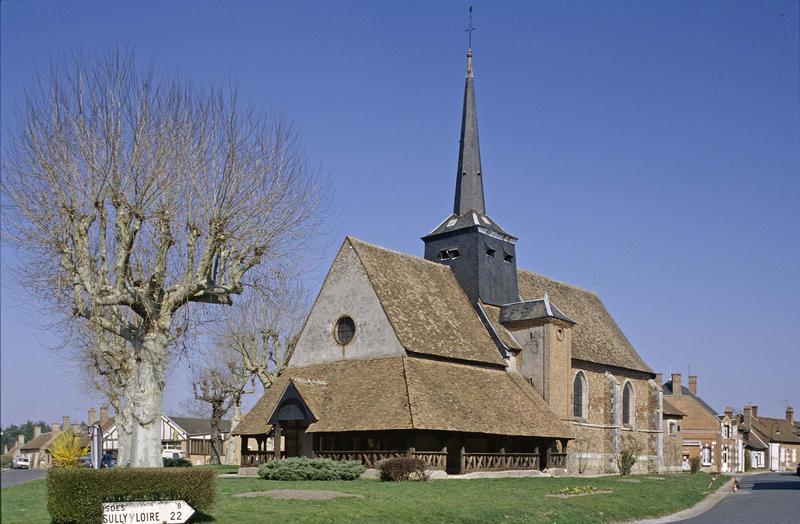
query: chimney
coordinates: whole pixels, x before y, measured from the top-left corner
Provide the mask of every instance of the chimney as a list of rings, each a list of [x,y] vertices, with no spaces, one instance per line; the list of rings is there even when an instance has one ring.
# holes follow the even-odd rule
[[[681,374],[679,373],[672,373],[671,375],[672,387],[672,391],[673,395],[682,395]]]
[[[661,373],[657,373],[655,379],[656,383],[660,386],[664,385],[663,384],[663,374]]]
[[[691,392],[693,395],[697,395],[697,376],[695,375],[689,375],[688,380],[688,387]]]
[[[77,424],[72,424],[71,428],[74,435],[80,435],[81,433],[81,425],[76,423]]]
[[[94,407],[93,407],[88,410],[88,414],[87,423],[90,426],[96,423],[97,421],[97,413]]]
[[[751,405],[751,409],[752,417],[757,419],[758,417],[758,406],[756,405]]]
[[[25,442],[25,438],[23,434],[18,434],[17,439],[17,444],[20,446],[24,444]]]
[[[786,421],[792,424],[794,423],[793,414],[793,407],[787,405],[786,410],[785,417],[786,415]]]
[[[725,408],[724,413],[727,418],[732,420],[734,411],[732,407],[729,406]]]
[[[62,419],[62,423],[60,427],[61,427],[62,431],[68,431],[70,428],[70,417],[68,416],[63,416]]]
[[[37,426],[34,426],[33,438],[36,438],[40,436],[41,434],[41,426],[39,425],[35,425]]]
[[[51,431],[54,432],[59,432],[60,430],[60,425],[58,422],[54,422],[51,426]]]
[[[109,407],[107,404],[103,404],[100,408],[100,423],[103,423],[109,420]]]

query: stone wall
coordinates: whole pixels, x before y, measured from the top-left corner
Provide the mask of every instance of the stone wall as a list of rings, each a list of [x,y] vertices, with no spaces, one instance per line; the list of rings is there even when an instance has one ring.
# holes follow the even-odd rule
[[[659,439],[661,410],[659,394],[660,390],[647,374],[617,369],[612,373],[606,367],[581,361],[573,361],[572,374],[569,378],[570,386],[577,372],[581,371],[586,375],[588,386],[588,408],[586,418],[570,420],[576,432],[576,440],[570,443],[568,465],[570,471],[585,473],[606,473],[616,471],[615,456],[623,446],[635,444],[640,449],[640,461],[633,471],[646,472],[658,469],[660,465]],[[631,425],[622,425],[622,390],[629,381],[634,391],[634,415]],[[570,406],[572,401],[572,387],[569,388]]]

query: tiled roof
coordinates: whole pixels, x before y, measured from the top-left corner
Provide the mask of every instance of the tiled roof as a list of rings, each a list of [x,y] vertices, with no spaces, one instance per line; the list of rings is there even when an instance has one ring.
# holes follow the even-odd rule
[[[373,431],[415,429],[468,432],[489,434],[572,438],[572,430],[559,421],[533,387],[516,374],[498,370],[420,358],[391,357],[381,359],[344,361],[301,368],[290,368],[263,396],[235,430],[235,434],[259,434],[271,430],[266,422],[274,411],[290,380],[295,384],[317,420],[309,426],[308,432]]]
[[[779,442],[800,444],[800,427],[790,423],[784,419],[758,416],[760,417],[752,417],[751,426],[751,430],[755,430],[759,435],[773,442]]]
[[[504,361],[472,305],[448,266],[383,248],[353,238],[347,237],[361,262],[398,339],[407,352],[440,357],[505,366]]]
[[[195,418],[168,416],[172,421],[179,426],[190,436],[203,435],[207,435],[211,434],[211,420],[207,418]],[[220,423],[220,429],[222,433],[226,433],[230,432],[231,421],[223,419]]]
[[[518,270],[520,296],[525,300],[541,299],[546,293],[553,304],[568,317],[577,323],[573,328],[572,341],[572,358],[602,364],[649,373],[654,373],[642,359],[630,343],[596,294],[525,270]]]
[[[686,414],[673,405],[667,398],[663,398],[663,414],[671,416],[685,416]]]

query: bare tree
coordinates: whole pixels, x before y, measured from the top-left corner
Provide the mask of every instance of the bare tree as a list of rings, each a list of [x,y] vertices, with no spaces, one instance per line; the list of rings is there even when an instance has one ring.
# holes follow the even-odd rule
[[[118,52],[99,57],[78,56],[50,68],[31,89],[6,142],[3,188],[10,206],[4,209],[8,235],[16,241],[27,257],[21,268],[22,284],[37,294],[45,304],[124,339],[133,348],[135,364],[126,393],[132,416],[131,466],[161,466],[160,416],[162,411],[165,362],[169,338],[176,335],[175,316],[190,305],[230,305],[247,285],[259,286],[262,279],[281,278],[287,253],[293,252],[316,225],[322,192],[300,153],[296,134],[282,119],[271,119],[240,105],[234,89],[198,88],[188,82],[166,78],[149,69],[138,69],[131,54]]]
[[[221,463],[222,438],[221,423],[223,416],[233,410],[232,422],[229,434],[227,450],[224,463],[230,464],[236,452],[235,439],[231,438],[230,433],[238,424],[241,414],[241,403],[243,395],[255,392],[247,387],[252,378],[252,374],[241,368],[237,355],[224,348],[216,349],[203,367],[195,370],[192,387],[195,399],[205,404],[210,408],[211,434],[211,464],[217,464]]]
[[[256,290],[230,311],[225,329],[219,341],[219,345],[236,355],[242,369],[260,381],[265,390],[271,386],[288,366],[301,330],[307,307],[306,302],[307,294],[300,288],[284,287],[273,291],[268,295],[263,295]]]

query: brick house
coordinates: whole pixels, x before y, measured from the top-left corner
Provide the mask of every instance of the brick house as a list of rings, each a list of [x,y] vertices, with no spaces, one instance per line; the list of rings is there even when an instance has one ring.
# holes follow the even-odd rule
[[[684,413],[681,429],[684,468],[688,468],[689,461],[694,457],[699,457],[702,470],[712,472],[742,471],[744,466],[742,453],[743,443],[737,427],[738,421],[734,416],[733,408],[726,408],[725,413],[720,415],[697,394],[698,377],[694,375],[689,376],[689,387],[683,386],[680,373],[673,373],[670,380],[663,385],[664,399]]]
[[[773,471],[794,471],[800,459],[800,427],[794,419],[793,407],[787,406],[784,419],[767,417],[759,417],[757,405],[746,405],[740,417],[741,422],[746,434],[748,444],[747,448],[751,458],[751,464],[754,469],[767,468]]]
[[[19,445],[15,456],[21,456],[30,459],[30,469],[47,469],[52,467],[52,458],[50,454],[50,447],[63,429],[72,429],[74,434],[79,436],[83,433],[81,424],[71,424],[69,416],[64,416],[61,423],[55,423],[51,424],[51,431],[47,432],[41,432],[41,426],[34,426],[34,431],[33,438],[28,442],[24,442]]]

